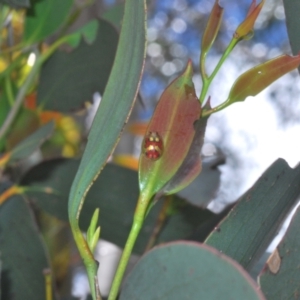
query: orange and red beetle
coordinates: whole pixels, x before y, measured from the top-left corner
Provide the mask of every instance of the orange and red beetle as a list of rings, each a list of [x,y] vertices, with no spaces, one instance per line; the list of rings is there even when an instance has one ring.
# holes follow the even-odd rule
[[[146,156],[148,158],[152,160],[156,160],[160,158],[163,152],[163,143],[162,139],[157,132],[149,132],[145,138],[144,140],[143,147],[143,152]]]

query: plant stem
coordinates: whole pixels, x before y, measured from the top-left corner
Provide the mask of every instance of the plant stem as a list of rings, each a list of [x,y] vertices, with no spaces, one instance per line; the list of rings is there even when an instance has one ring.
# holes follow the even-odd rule
[[[97,275],[98,265],[94,258],[84,237],[80,230],[78,223],[78,222],[77,218],[74,222],[71,222],[71,227],[74,238],[78,249],[82,258],[87,271],[88,278],[92,296],[94,300],[101,300],[101,297],[99,289]]]
[[[43,55],[41,58],[41,62],[44,63],[54,52],[60,46],[64,43],[68,41],[72,34],[65,36],[57,40],[52,44],[50,46],[47,50]]]
[[[156,223],[151,235],[145,248],[144,253],[151,249],[155,244],[160,233],[163,228],[164,225],[167,217],[168,215],[168,211],[172,202],[173,197],[169,195],[164,198],[166,199],[160,199],[163,201],[163,205],[158,215]]]
[[[233,49],[236,45],[238,41],[236,38],[233,38],[230,42],[222,56],[217,65],[212,73],[209,77],[209,81],[211,84],[211,82],[214,78],[224,62],[228,56],[232,51]]]
[[[206,78],[207,80],[207,76],[205,68],[205,62],[206,54],[208,53],[201,52],[200,57],[200,72],[203,82]]]
[[[30,72],[23,85],[20,89],[18,93],[15,101],[13,106],[10,111],[1,128],[0,129],[0,140],[6,135],[14,120],[23,102],[25,96],[29,88],[33,82],[39,69],[40,65],[40,61],[37,59]],[[34,54],[38,55],[38,52]]]
[[[52,277],[51,270],[49,269],[45,269],[43,273],[44,273],[45,283],[45,288],[46,292],[45,299],[47,300],[51,300],[53,299],[52,288]]]
[[[203,117],[207,117],[214,113],[219,111],[223,109],[229,105],[228,103],[229,103],[228,99],[219,105],[209,110],[204,110],[203,109],[202,114],[201,116]]]
[[[200,96],[199,99],[200,103],[203,104],[204,100],[206,95],[211,82],[208,78],[202,78],[202,83],[203,83]]]
[[[13,60],[6,68],[5,70],[0,73],[0,80],[5,79],[5,78],[10,76],[10,74],[15,67],[21,62],[24,57],[24,53],[21,53],[18,57]]]
[[[202,55],[200,60],[203,60],[200,64],[201,66],[201,72],[203,84],[200,97],[199,98],[200,103],[202,104],[207,93],[209,87],[212,81],[228,56],[234,48],[236,45],[239,39],[233,38],[230,42],[226,49],[215,68],[212,73],[209,77],[207,77],[203,75],[204,69],[203,63],[205,57],[202,57]]]
[[[8,101],[10,106],[13,106],[14,102],[14,97],[13,93],[12,84],[10,78],[10,76],[6,76],[4,80],[5,82],[5,89]]]
[[[121,283],[132,251],[134,245],[141,228],[143,222],[134,222],[133,224],[128,238],[124,249],[115,275],[112,285],[108,300],[115,300],[118,294]]]
[[[120,286],[122,282],[123,277],[133,248],[144,221],[148,206],[150,199],[145,195],[140,195],[134,216],[133,224],[127,240],[115,275],[109,295],[108,300],[114,300],[117,298]]]

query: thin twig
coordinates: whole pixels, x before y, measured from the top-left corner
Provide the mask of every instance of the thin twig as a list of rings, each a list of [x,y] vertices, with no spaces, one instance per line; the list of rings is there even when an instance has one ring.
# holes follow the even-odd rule
[[[38,71],[40,66],[40,62],[37,56],[38,54],[36,51],[36,61],[31,70],[23,85],[20,89],[18,93],[15,101],[14,104],[11,109],[2,126],[0,129],[0,141],[6,135],[14,120],[23,102],[24,98]]]
[[[173,196],[166,196],[166,198],[161,209],[157,218],[157,220],[147,244],[145,248],[144,252],[146,252],[152,248],[155,244],[162,229],[164,225],[166,219],[168,215],[168,210],[172,201]]]

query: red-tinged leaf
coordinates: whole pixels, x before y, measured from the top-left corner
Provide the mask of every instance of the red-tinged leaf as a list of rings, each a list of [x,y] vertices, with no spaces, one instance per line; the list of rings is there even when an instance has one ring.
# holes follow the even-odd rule
[[[185,159],[188,153],[195,134],[194,122],[200,117],[201,111],[201,107],[196,95],[192,79],[192,65],[190,61],[184,73],[172,82],[163,93],[148,127],[146,136],[142,145],[143,149],[143,153],[140,158],[139,165],[139,175],[140,189],[142,192],[147,190],[148,195],[153,195],[162,189],[176,173]],[[158,151],[155,159],[151,159],[149,153],[153,144]],[[153,134],[157,141],[149,141]]]
[[[171,179],[163,189],[164,194],[173,194],[189,185],[199,174],[202,168],[202,162],[200,158],[200,152],[203,145],[204,140],[204,136],[207,123],[207,118],[201,118],[195,125],[196,132],[192,143],[188,153],[185,159],[173,178]]]
[[[253,0],[249,8],[247,16],[249,16],[254,10],[256,6],[256,0]]]
[[[202,43],[201,52],[206,54],[208,52],[212,45],[216,37],[219,30],[222,19],[223,13],[223,9],[219,4],[219,0],[216,0],[212,10],[205,30],[202,39]]]
[[[240,76],[236,81],[233,86],[231,90],[227,101],[222,106],[223,108],[235,102],[243,101],[249,96],[255,96],[280,77],[298,67],[300,63],[300,54],[296,56],[283,55],[268,61],[253,68],[249,70]]]
[[[264,4],[265,0],[263,0],[255,7],[256,2],[257,1],[253,0],[249,10],[248,14],[246,18],[238,27],[234,35],[234,38],[239,39],[246,37],[249,33],[253,30],[254,24]]]

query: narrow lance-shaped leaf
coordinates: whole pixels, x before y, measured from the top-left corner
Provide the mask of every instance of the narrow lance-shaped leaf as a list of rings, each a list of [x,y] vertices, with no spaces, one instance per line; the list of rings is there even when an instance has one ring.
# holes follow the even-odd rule
[[[219,0],[216,0],[212,10],[205,30],[202,38],[202,42],[201,51],[205,56],[207,52],[208,52],[212,45],[216,37],[219,30],[222,19],[223,13],[223,9],[219,4]]]
[[[240,24],[235,32],[234,37],[236,39],[240,39],[246,37],[253,29],[254,24],[264,4],[265,0],[263,0],[256,6],[255,7],[256,1],[257,0],[253,0],[251,5],[247,16],[245,20]]]
[[[94,119],[92,127],[88,138],[88,142],[70,192],[68,210],[70,223],[75,240],[81,256],[83,258],[87,271],[92,295],[94,300],[99,292],[95,282],[98,266],[80,230],[78,221],[85,197],[92,184],[98,176],[106,162],[109,156],[115,147],[123,127],[129,116],[136,97],[140,82],[140,78],[144,63],[145,51],[145,9],[146,5],[145,1],[126,0],[125,5],[124,17],[117,52],[107,85],[99,108]],[[99,143],[99,140],[104,142]]]
[[[96,115],[89,136],[87,145],[72,187],[70,195],[69,211],[73,223],[75,218],[78,219],[83,200],[87,191],[105,164],[108,157],[115,146],[120,133],[127,119],[132,107],[140,81],[140,75],[143,67],[145,44],[145,31],[144,27],[145,7],[145,2],[137,4],[133,0],[127,0],[125,6],[125,14],[117,52],[113,68],[101,102],[101,106]],[[133,36],[132,30],[138,25],[138,29]],[[105,141],[99,144],[99,139]]]
[[[283,55],[268,61],[253,68],[249,70],[240,76],[236,81],[233,86],[231,90],[228,98],[226,102],[222,104],[222,108],[226,107],[233,103],[240,101],[244,101],[248,96],[255,96],[267,87],[272,83],[285,74],[289,72],[298,67],[300,63],[300,53],[296,56]]]
[[[140,158],[139,167],[139,175],[140,189],[142,192],[147,190],[148,195],[153,195],[162,189],[176,173],[182,164],[187,155],[195,134],[194,122],[200,117],[201,107],[196,95],[192,79],[192,65],[190,61],[184,73],[172,82],[163,93],[148,127],[146,135],[143,144],[143,153]]]

